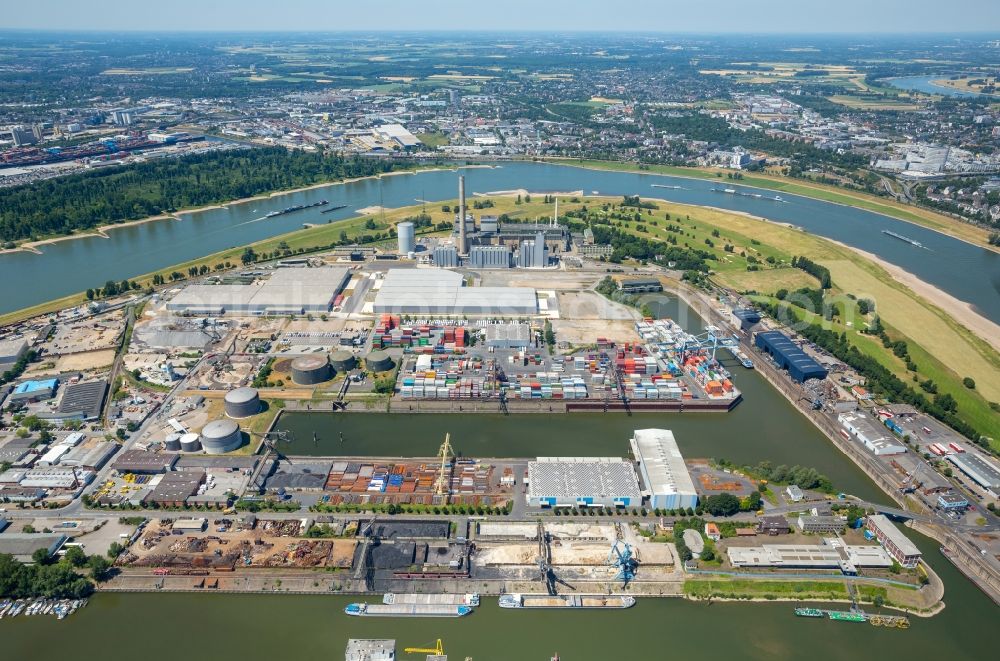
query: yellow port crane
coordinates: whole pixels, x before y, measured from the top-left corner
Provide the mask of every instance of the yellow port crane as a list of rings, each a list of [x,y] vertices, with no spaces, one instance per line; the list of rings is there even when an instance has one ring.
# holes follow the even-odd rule
[[[439,656],[444,656],[443,644],[441,639],[437,639],[435,648],[425,648],[409,647],[404,649],[404,653],[409,654],[433,654]]]
[[[438,452],[440,459],[440,464],[439,473],[435,482],[434,489],[435,495],[447,497],[449,490],[449,482],[447,474],[447,465],[450,457],[454,455],[453,449],[450,443],[450,432],[446,437]]]

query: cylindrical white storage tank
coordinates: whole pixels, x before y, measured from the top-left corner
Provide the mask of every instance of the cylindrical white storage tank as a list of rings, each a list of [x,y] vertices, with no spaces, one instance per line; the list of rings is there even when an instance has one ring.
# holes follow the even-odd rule
[[[299,385],[315,385],[331,379],[333,375],[328,358],[325,354],[318,356],[302,356],[292,361],[291,368],[291,374],[293,382]]]
[[[412,222],[407,221],[397,224],[398,252],[402,255],[407,255],[408,253],[415,252],[416,245],[415,242],[415,228]]]
[[[201,443],[199,435],[196,433],[188,433],[181,436],[179,440],[180,445],[180,449],[186,452],[196,452],[202,449]]]
[[[172,433],[167,435],[164,443],[164,447],[166,451],[176,452],[181,450],[181,445],[180,440],[182,436],[180,433]]]
[[[226,394],[224,403],[226,415],[232,418],[244,418],[252,416],[260,412],[261,404],[258,391],[250,387],[242,387],[230,391]]]
[[[220,454],[234,450],[242,445],[242,434],[238,425],[235,421],[227,419],[220,419],[208,423],[201,431],[202,444],[206,452],[210,454]]]

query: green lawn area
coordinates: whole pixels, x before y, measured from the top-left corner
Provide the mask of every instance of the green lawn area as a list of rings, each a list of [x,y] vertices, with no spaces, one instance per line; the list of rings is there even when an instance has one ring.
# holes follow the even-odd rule
[[[840,581],[823,581],[817,580],[807,581],[779,580],[727,579],[723,578],[703,579],[685,579],[684,588],[685,595],[698,598],[716,597],[721,598],[741,598],[784,599],[793,598],[805,600],[812,599],[829,599],[848,600],[846,585]]]

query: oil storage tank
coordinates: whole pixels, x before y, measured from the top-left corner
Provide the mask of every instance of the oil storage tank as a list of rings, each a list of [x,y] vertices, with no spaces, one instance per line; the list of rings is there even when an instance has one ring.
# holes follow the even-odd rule
[[[261,404],[258,391],[250,387],[242,387],[229,391],[225,396],[224,404],[226,415],[232,418],[246,418],[254,415],[260,412]]]
[[[242,434],[238,425],[235,421],[227,419],[221,419],[210,422],[203,428],[201,433],[202,445],[208,454],[220,454],[234,450],[242,445]]]
[[[293,360],[291,366],[291,374],[293,382],[299,385],[313,385],[321,383],[332,378],[332,369],[329,363],[327,356],[325,355],[302,356]]]
[[[383,372],[391,370],[394,366],[393,360],[386,352],[379,350],[374,350],[367,355],[366,362],[367,368],[374,372]]]
[[[333,368],[339,372],[346,372],[356,368],[356,358],[351,352],[343,350],[338,350],[331,355],[331,363]]]
[[[179,440],[180,449],[186,452],[196,452],[201,450],[201,443],[199,435],[195,433],[188,433],[181,436]]]
[[[398,252],[404,256],[415,251],[416,246],[415,241],[415,228],[412,222],[407,221],[405,222],[400,222],[397,226]]]
[[[172,433],[167,435],[164,442],[164,447],[166,451],[176,452],[182,449],[180,440],[183,435],[179,433]]]

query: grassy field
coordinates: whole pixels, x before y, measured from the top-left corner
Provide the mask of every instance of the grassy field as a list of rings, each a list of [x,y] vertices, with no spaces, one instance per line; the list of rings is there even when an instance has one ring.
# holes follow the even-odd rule
[[[686,596],[701,599],[713,598],[734,599],[774,599],[829,600],[848,601],[849,597],[845,583],[838,580],[782,580],[777,576],[775,580],[762,580],[733,578],[687,579],[684,584],[684,592]],[[877,596],[888,603],[886,587],[861,584],[857,586],[861,602],[872,603]]]
[[[988,249],[997,250],[988,243],[989,233],[984,229],[973,226],[930,210],[903,204],[862,192],[847,190],[827,185],[772,175],[755,173],[745,175],[740,184],[783,192],[864,209],[923,226]],[[643,172],[710,180],[725,177],[729,170],[656,165],[649,165]],[[619,171],[640,172],[636,163],[571,159],[549,159],[553,162],[581,167]]]
[[[433,133],[426,133],[418,134],[417,137],[428,147],[435,149],[440,146],[449,145],[449,139],[446,134],[439,132],[435,132]]]
[[[875,98],[868,98],[850,95],[835,95],[827,98],[833,102],[851,109],[878,111],[880,110],[899,111],[910,111],[919,110],[921,106],[915,103],[910,103],[893,99]]]

